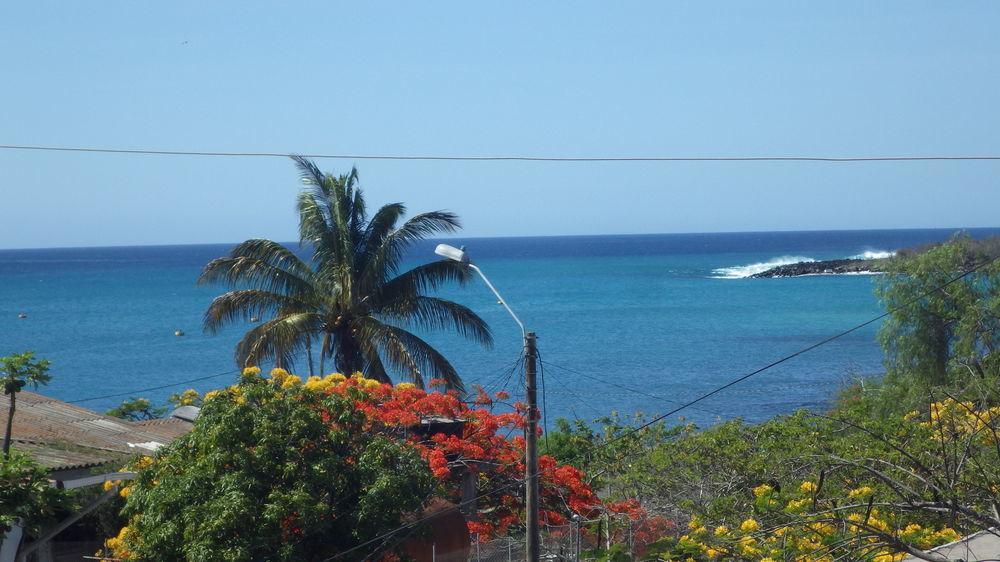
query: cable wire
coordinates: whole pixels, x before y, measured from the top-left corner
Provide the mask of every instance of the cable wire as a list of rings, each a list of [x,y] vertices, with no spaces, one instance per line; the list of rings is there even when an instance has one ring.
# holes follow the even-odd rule
[[[127,396],[133,396],[137,394],[179,386],[211,379],[226,375],[234,374],[240,372],[240,368],[228,371],[177,382],[158,386],[139,389],[127,392],[98,396],[66,401],[68,403],[79,403],[111,398]]]
[[[216,157],[254,157],[285,158],[296,155],[306,158],[322,159],[408,161],[502,161],[579,163],[584,162],[824,162],[831,163],[864,162],[959,161],[1000,161],[1000,155],[927,155],[843,156],[810,155],[796,156],[549,156],[527,155],[432,155],[325,153],[305,153],[258,151],[222,151],[212,150],[200,151],[139,148],[139,149],[37,145],[1,144],[0,150],[40,151],[140,155]]]
[[[909,306],[938,291],[942,291],[949,286],[988,266],[1000,260],[1000,255],[978,265],[937,287],[929,290],[875,317],[783,357],[749,373],[735,379],[675,408],[606,442],[611,443],[644,429],[666,418],[767,370],[863,328],[885,318],[891,314]]]
[[[928,296],[939,291],[1000,260],[999,255],[953,278],[940,286],[931,289],[873,318],[777,360],[767,365],[731,381],[641,425],[604,442],[603,447],[649,427],[658,422],[728,388],[733,386],[769,369],[876,322],[901,309],[916,303]],[[446,510],[422,518],[341,552],[321,561],[326,562],[339,558],[356,550],[399,532],[413,527],[449,511],[459,509],[457,505]],[[523,483],[515,482],[477,496],[471,501],[477,501]],[[543,470],[539,470],[534,476],[540,476]],[[621,458],[614,462],[621,462]]]
[[[624,385],[618,384],[613,382],[590,374],[553,363],[549,361],[539,361],[544,364],[577,375],[582,376],[591,380],[601,383],[642,396],[662,402],[673,403],[678,403],[679,401],[665,398]],[[693,409],[720,417],[724,417],[721,413],[706,409],[702,407],[691,407]]]

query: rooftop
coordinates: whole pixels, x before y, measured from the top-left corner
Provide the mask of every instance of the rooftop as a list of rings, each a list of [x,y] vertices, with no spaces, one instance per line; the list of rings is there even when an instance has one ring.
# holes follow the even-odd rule
[[[30,455],[38,462],[53,471],[90,467],[110,463],[135,454],[148,454],[190,430],[193,422],[176,417],[138,422],[133,422],[105,415],[33,392],[23,391],[18,393],[12,431],[12,447]],[[9,404],[9,396],[0,394],[0,412],[6,412]]]

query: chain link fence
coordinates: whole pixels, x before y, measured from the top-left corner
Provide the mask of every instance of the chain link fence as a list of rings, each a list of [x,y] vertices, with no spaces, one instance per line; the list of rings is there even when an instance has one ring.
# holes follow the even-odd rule
[[[581,554],[597,546],[593,537],[589,538],[581,531],[583,522],[558,526],[543,526],[540,530],[540,543],[541,559],[550,562],[579,562],[584,559]],[[525,540],[523,536],[508,536],[480,542],[478,535],[473,534],[469,562],[523,562],[525,558]]]

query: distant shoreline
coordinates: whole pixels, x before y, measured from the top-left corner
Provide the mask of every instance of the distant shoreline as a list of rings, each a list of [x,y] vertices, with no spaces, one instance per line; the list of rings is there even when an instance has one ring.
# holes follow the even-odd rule
[[[871,275],[884,273],[887,263],[893,258],[864,259],[839,259],[796,263],[777,266],[762,272],[751,275],[750,278],[772,278],[795,277],[815,275]]]
[[[803,261],[783,264],[748,276],[751,278],[773,278],[796,277],[812,275],[869,275],[885,273],[894,259],[917,256],[941,245],[941,242],[897,250],[885,256],[858,256],[849,258],[815,261]],[[969,239],[969,253],[965,258],[965,268],[970,269],[989,260],[996,259],[1000,254],[1000,236],[996,235],[981,239]]]

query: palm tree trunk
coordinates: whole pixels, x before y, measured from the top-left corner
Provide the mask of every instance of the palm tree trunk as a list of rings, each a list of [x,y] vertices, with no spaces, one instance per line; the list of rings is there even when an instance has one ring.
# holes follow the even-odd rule
[[[320,352],[320,356],[319,369],[321,376],[325,373],[324,366],[325,359],[327,354],[327,350],[329,346],[329,333],[324,331],[324,335],[322,340]]]
[[[10,458],[10,453],[12,429],[12,424],[15,411],[16,393],[13,392],[9,394],[9,409],[2,451],[5,459]]]
[[[314,376],[313,358],[312,353],[311,342],[311,338],[308,334],[306,337],[306,347],[307,357],[309,369],[309,377]]]

